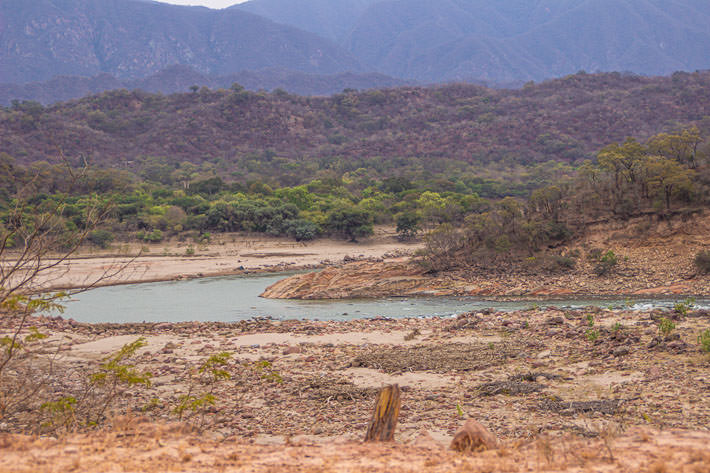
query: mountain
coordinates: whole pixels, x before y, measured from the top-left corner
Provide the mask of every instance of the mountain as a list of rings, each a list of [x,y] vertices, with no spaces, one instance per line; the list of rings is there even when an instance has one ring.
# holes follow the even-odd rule
[[[397,87],[411,84],[406,81],[375,73],[364,73],[314,74],[276,69],[268,69],[256,71],[244,71],[224,76],[213,76],[202,74],[189,66],[174,65],[145,78],[130,80],[120,80],[108,73],[102,73],[92,77],[70,76],[57,76],[48,81],[23,84],[0,84],[0,105],[9,106],[13,100],[40,102],[45,105],[82,97],[113,89],[138,89],[149,92],[158,92],[167,94],[186,91],[193,86],[215,88],[230,88],[235,82],[250,90],[269,90],[282,89],[288,92],[303,95],[329,95],[348,89],[364,89]]]
[[[450,160],[505,166],[550,161],[578,162],[591,157],[604,145],[633,136],[643,140],[655,134],[696,124],[704,130],[710,130],[710,73],[678,73],[668,77],[651,78],[617,73],[577,74],[512,90],[494,89],[468,84],[455,84],[432,87],[410,87],[342,93],[329,97],[302,97],[277,91],[271,94],[250,92],[237,87],[226,90],[207,90],[169,95],[124,90],[112,91],[46,107],[33,103],[15,103],[11,108],[0,108],[0,149],[22,163],[56,159],[59,148],[70,161],[85,157],[102,167],[130,161],[138,163],[151,156],[169,166],[186,161],[195,163],[212,162],[227,174],[236,164],[278,166],[285,173],[292,168],[311,173],[308,162],[326,159],[336,167],[341,163],[367,159],[381,167],[396,167],[404,160],[419,160],[431,163]]]
[[[363,70],[358,60],[338,46],[312,33],[305,32],[238,9],[212,10],[201,7],[187,7],[135,0],[1,0],[0,8],[0,83],[24,83],[48,80],[57,75],[92,76],[106,72],[120,79],[134,79],[146,77],[174,64],[190,65],[202,74],[224,75],[246,70],[274,68],[318,74],[330,74]]]
[[[229,7],[232,9],[245,11],[268,18],[276,22],[294,26],[305,31],[311,32],[335,42],[340,42],[350,33],[356,22],[369,6],[374,4],[379,0],[251,0]]]
[[[374,0],[366,6],[364,1],[327,2],[323,0],[252,0],[232,8],[256,12],[277,22],[295,26],[335,40],[363,63],[380,72],[397,77],[430,82],[477,79],[498,82],[541,80],[577,72],[626,71],[647,75],[666,75],[678,70],[691,71],[710,68],[710,4],[707,0],[497,0]]]
[[[311,32],[335,42],[341,43],[354,27],[356,22],[371,5],[375,4],[378,0],[252,0],[235,5],[229,8],[250,12],[270,19],[276,22],[291,25],[303,30]]]

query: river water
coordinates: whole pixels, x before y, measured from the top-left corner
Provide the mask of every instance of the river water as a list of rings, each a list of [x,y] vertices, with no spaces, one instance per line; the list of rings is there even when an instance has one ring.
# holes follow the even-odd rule
[[[94,289],[77,295],[67,303],[64,317],[90,323],[115,322],[119,323],[136,322],[229,321],[247,320],[256,317],[270,317],[276,319],[344,320],[382,316],[391,318],[446,316],[487,308],[509,311],[529,308],[533,305],[565,307],[583,307],[593,305],[604,307],[646,309],[657,307],[671,307],[680,299],[640,299],[610,298],[504,302],[472,298],[442,297],[400,298],[322,301],[308,301],[263,299],[258,296],[266,287],[288,275],[282,273],[242,276],[234,276],[104,287]],[[710,308],[710,300],[697,300],[696,306]]]

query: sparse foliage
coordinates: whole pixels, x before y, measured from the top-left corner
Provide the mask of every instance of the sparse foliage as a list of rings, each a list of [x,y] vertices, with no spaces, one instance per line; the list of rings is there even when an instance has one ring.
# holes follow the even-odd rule
[[[664,339],[668,338],[676,327],[675,323],[669,319],[664,317],[660,319],[658,323],[658,327],[659,333]]]

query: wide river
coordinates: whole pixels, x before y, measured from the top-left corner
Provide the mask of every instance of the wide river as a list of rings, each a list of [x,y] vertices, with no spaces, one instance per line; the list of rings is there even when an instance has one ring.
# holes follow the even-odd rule
[[[478,298],[434,297],[410,298],[393,298],[369,300],[304,301],[263,299],[257,296],[268,286],[287,275],[281,273],[244,276],[219,277],[167,282],[102,287],[78,294],[66,304],[65,317],[88,323],[115,322],[119,323],[136,322],[228,321],[246,320],[256,317],[270,317],[276,319],[300,319],[343,320],[381,316],[386,317],[417,317],[448,316],[489,307],[505,311],[529,308],[537,302],[529,301],[508,302],[485,300]],[[604,307],[646,309],[656,307],[671,307],[680,299],[649,299],[600,298],[590,299],[547,300],[536,303],[541,306],[580,307],[593,305]],[[710,300],[697,300],[696,306],[710,308]]]

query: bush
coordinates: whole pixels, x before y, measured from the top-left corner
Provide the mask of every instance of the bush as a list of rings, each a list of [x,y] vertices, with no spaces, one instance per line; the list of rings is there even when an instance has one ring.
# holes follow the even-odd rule
[[[617,258],[613,251],[610,250],[602,256],[599,259],[594,269],[595,275],[602,276],[608,274],[618,263]]]
[[[710,354],[710,329],[706,329],[705,331],[701,333],[698,337],[698,342],[700,345],[701,350],[706,353]]]
[[[659,322],[659,333],[664,339],[669,337],[672,332],[676,327],[675,323],[668,319],[664,317]]]
[[[149,242],[159,242],[163,240],[163,234],[161,230],[157,229],[149,233],[141,231],[136,234],[137,238],[144,241]]]
[[[701,251],[696,254],[694,261],[695,265],[700,272],[706,274],[710,274],[710,250],[704,250],[706,251]]]
[[[689,298],[681,302],[677,302],[674,306],[674,310],[678,315],[684,316],[694,307],[695,303],[695,298]]]
[[[114,240],[114,235],[110,232],[106,230],[94,230],[88,234],[87,239],[89,242],[103,249],[109,248],[111,242]]]

